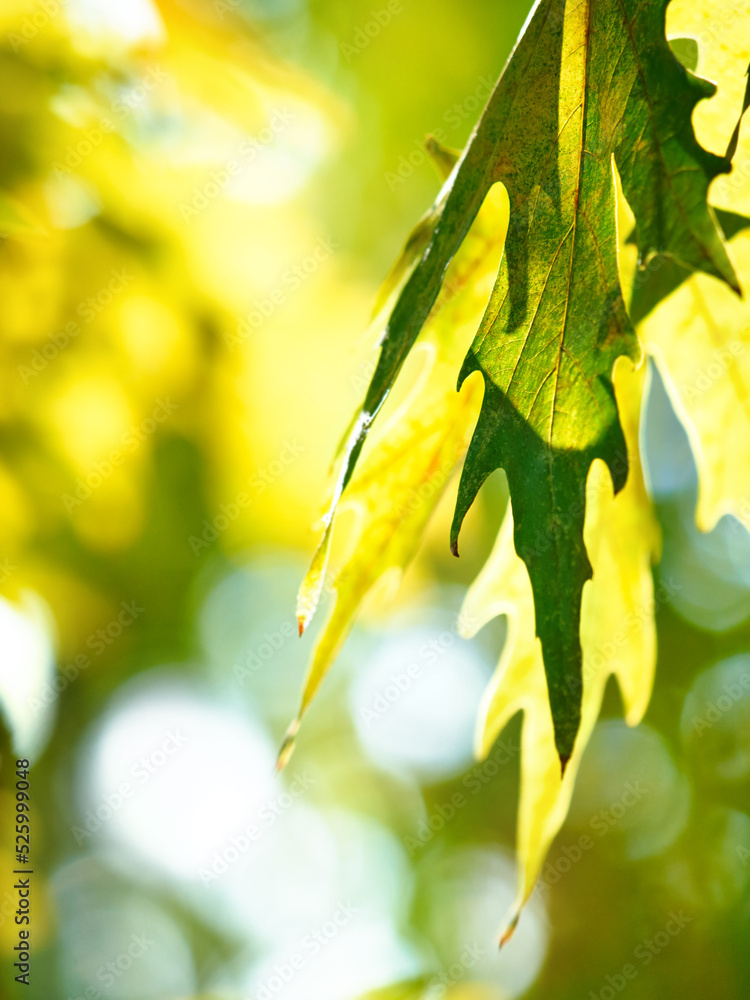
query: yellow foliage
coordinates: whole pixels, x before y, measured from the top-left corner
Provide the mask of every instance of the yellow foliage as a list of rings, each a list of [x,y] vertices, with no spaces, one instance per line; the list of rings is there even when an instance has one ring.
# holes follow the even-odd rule
[[[359,606],[378,581],[386,578],[393,589],[418,547],[428,521],[453,474],[465,455],[481,403],[481,382],[471,379],[460,394],[455,391],[456,373],[489,296],[508,225],[508,204],[505,190],[498,186],[490,193],[468,237],[448,271],[444,288],[415,347],[418,371],[407,398],[384,410],[366,460],[361,464],[338,510],[355,510],[357,519],[349,540],[350,554],[339,570],[328,570],[328,559],[334,520],[330,520],[299,595],[298,612],[301,632],[313,616],[324,585],[336,591],[335,606],[317,642],[303,692],[299,716],[292,725],[280,755],[280,764],[288,759],[302,714],[308,707],[349,632]],[[390,292],[408,275],[409,265],[420,252],[420,236],[430,217],[417,228],[386,286]]]

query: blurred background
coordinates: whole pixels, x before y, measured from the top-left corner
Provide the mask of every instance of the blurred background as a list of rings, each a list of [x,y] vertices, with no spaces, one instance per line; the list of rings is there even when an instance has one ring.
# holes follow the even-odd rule
[[[295,593],[318,538],[330,459],[372,372],[374,342],[367,330],[379,284],[440,183],[422,147],[428,133],[450,147],[464,144],[529,10],[528,0],[127,0],[2,0],[0,23],[0,699],[5,727],[0,850],[0,994],[23,995],[13,978],[13,774],[7,761],[31,760],[32,996],[75,1000],[450,998],[474,1000],[517,998],[743,998],[750,991],[750,541],[738,521],[726,517],[709,536],[693,528],[697,476],[687,440],[654,371],[643,432],[649,477],[664,529],[664,555],[657,572],[659,656],[655,694],[644,725],[628,731],[614,685],[585,759],[572,808],[512,942],[498,954],[496,931],[514,892],[519,719],[515,719],[484,764],[473,762],[472,737],[478,702],[503,646],[502,621],[468,644],[456,636],[455,619],[464,591],[490,550],[507,499],[501,477],[492,480],[469,518],[460,562],[447,551],[451,489],[393,606],[371,601],[304,724],[295,756],[281,777],[273,772],[276,751],[296,705],[313,638],[296,639]]]

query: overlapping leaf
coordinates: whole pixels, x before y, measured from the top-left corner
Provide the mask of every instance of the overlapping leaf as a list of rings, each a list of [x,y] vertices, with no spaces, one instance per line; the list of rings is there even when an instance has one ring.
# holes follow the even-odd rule
[[[493,293],[459,380],[478,370],[485,381],[482,408],[463,472],[451,541],[485,478],[498,466],[507,472],[512,502],[490,560],[468,596],[460,620],[474,632],[498,613],[509,615],[509,637],[481,715],[477,751],[485,756],[509,718],[524,712],[518,830],[519,885],[503,934],[510,935],[568,809],[578,765],[595,724],[608,678],[617,676],[629,724],[637,724],[648,705],[655,662],[654,594],[650,567],[659,550],[659,532],[645,491],[638,453],[638,425],[644,372],[632,366],[639,352],[620,286],[613,161],[635,218],[640,269],[629,311],[642,328],[648,349],[657,356],[693,438],[702,472],[700,523],[710,525],[722,510],[750,513],[750,373],[745,333],[750,321],[721,229],[730,237],[742,274],[750,273],[750,148],[736,117],[747,105],[747,47],[733,17],[718,21],[709,0],[675,0],[671,30],[718,44],[704,71],[721,82],[719,92],[678,65],[664,38],[668,0],[543,0],[538,4],[475,132],[434,207],[415,232],[392,278],[404,283],[390,318],[365,404],[348,438],[328,530],[300,596],[304,624],[319,600],[336,504],[351,478],[366,437],[428,315],[422,343],[437,348],[424,399],[413,399],[400,428],[391,423],[383,446],[354,477],[346,495],[361,509],[353,554],[336,580],[337,602],[316,649],[303,700],[304,711],[336,653],[363,596],[385,572],[399,572],[414,550],[434,503],[409,511],[398,498],[417,490],[443,459],[454,468],[469,437],[470,408],[446,392],[445,376],[487,290],[472,296],[472,275],[489,277],[479,243],[463,242],[486,196],[501,181],[510,200],[510,230]],[[467,278],[457,299],[459,335],[451,342],[449,312],[433,313],[446,270],[457,253],[451,270],[464,265]],[[714,184],[720,224],[706,202],[709,185],[730,167],[723,150],[735,158],[735,175]],[[485,204],[474,226],[494,249],[492,212]],[[477,383],[474,379],[463,390],[476,406]]]
[[[282,766],[291,751],[300,720],[348,634],[360,604],[377,582],[390,574],[394,585],[418,548],[427,523],[452,476],[464,457],[479,408],[480,386],[471,384],[460,394],[455,393],[455,373],[491,290],[508,223],[507,199],[499,189],[486,202],[449,271],[443,291],[431,313],[417,347],[422,356],[418,390],[388,420],[381,441],[357,471],[341,507],[354,509],[357,518],[349,543],[350,556],[338,570],[328,566],[333,519],[301,589],[298,610],[301,629],[309,622],[325,585],[336,591],[335,605],[316,644],[305,685],[298,719],[292,724],[279,758]],[[407,274],[414,249],[425,243],[434,220],[430,215],[416,228],[384,289],[385,296]],[[444,163],[449,152],[433,145],[432,151],[439,163]]]
[[[690,126],[692,108],[711,88],[691,79],[669,52],[664,33],[665,4],[592,3],[568,4],[562,26],[541,22],[531,59],[540,63],[559,44],[560,78],[557,99],[536,115],[533,139],[527,139],[519,121],[509,135],[522,154],[502,173],[516,217],[493,299],[461,376],[480,369],[487,385],[478,430],[468,454],[454,524],[454,543],[462,519],[486,476],[501,465],[508,476],[515,520],[516,547],[529,568],[535,599],[537,632],[542,643],[558,751],[563,764],[571,754],[579,722],[580,676],[579,620],[582,587],[592,573],[583,542],[585,481],[594,457],[606,461],[618,490],[627,475],[626,454],[609,377],[618,355],[638,356],[634,335],[625,312],[618,275],[612,155],[621,166],[623,185],[637,217],[640,258],[665,250],[736,285],[732,268],[705,199],[710,179],[726,165],[698,148]]]
[[[592,462],[598,457],[609,467],[616,490],[623,488],[627,474],[626,450],[611,381],[612,367],[619,356],[639,357],[638,346],[624,306],[618,275],[613,156],[620,165],[624,187],[635,213],[641,260],[658,251],[738,286],[722,237],[705,200],[710,181],[729,166],[724,158],[706,153],[696,142],[690,119],[695,104],[713,91],[682,68],[668,48],[664,28],[668,0],[542,0],[536,6],[480,122],[436,205],[432,235],[397,301],[383,339],[379,360],[361,413],[348,440],[334,506],[348,484],[368,432],[436,300],[446,271],[492,186],[501,181],[509,194],[512,225],[491,303],[461,373],[461,383],[472,371],[481,371],[486,386],[482,410],[463,473],[452,535],[454,549],[461,523],[484,479],[499,466],[507,471],[515,520],[515,544],[528,568],[535,600],[535,624],[542,647],[558,753],[564,767],[572,752],[580,719],[581,685],[580,611],[582,590],[592,571],[584,543],[585,485]]]

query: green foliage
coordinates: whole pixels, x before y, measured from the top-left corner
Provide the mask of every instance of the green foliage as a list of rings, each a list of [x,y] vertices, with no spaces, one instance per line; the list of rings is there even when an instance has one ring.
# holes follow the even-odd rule
[[[671,52],[665,36],[666,0],[646,5],[632,0],[589,0],[583,3],[545,0],[536,7],[474,133],[435,208],[436,221],[429,242],[405,284],[388,322],[377,367],[348,444],[333,507],[349,482],[369,430],[438,297],[444,276],[493,184],[503,183],[510,199],[510,225],[496,285],[459,378],[459,386],[472,372],[481,372],[486,386],[482,409],[463,470],[450,540],[456,554],[459,529],[484,480],[499,467],[508,477],[515,527],[515,547],[528,569],[534,595],[536,631],[542,645],[557,748],[563,770],[572,753],[579,726],[582,694],[581,597],[592,570],[583,539],[586,480],[595,458],[607,463],[616,492],[626,483],[629,462],[611,379],[617,357],[640,358],[640,349],[626,309],[618,269],[615,162],[635,218],[639,260],[644,265],[655,253],[669,254],[680,268],[704,271],[740,289],[722,235],[706,199],[711,179],[730,169],[729,161],[700,148],[690,120],[695,105],[716,89],[688,72]]]

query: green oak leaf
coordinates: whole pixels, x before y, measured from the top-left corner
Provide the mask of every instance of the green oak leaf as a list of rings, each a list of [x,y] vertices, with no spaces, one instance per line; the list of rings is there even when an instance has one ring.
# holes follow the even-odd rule
[[[612,386],[612,369],[619,355],[640,358],[640,349],[623,300],[617,260],[615,161],[635,217],[640,261],[661,254],[739,287],[722,236],[706,200],[710,180],[730,168],[729,161],[701,149],[690,124],[693,106],[715,89],[686,70],[671,52],[664,33],[668,0],[539,0],[475,130],[432,210],[430,238],[399,294],[382,341],[379,359],[361,411],[348,440],[330,517],[351,476],[369,430],[437,298],[445,272],[491,187],[500,181],[509,192],[511,220],[503,258],[490,303],[460,375],[459,384],[472,372],[481,371],[486,386],[483,405],[461,479],[450,543],[455,553],[460,526],[482,483],[498,467],[506,470],[513,509],[516,550],[527,565],[534,594],[537,636],[541,639],[557,748],[563,768],[571,755],[580,720],[581,686],[580,608],[583,586],[592,573],[583,540],[586,480],[594,458],[607,463],[616,491],[627,481],[627,453]]]
[[[637,242],[641,264],[657,253],[667,254],[689,269],[701,270],[725,281],[740,295],[740,287],[712,209],[707,204],[708,186],[716,176],[731,171],[730,157],[720,157],[701,148],[692,129],[692,113],[698,101],[715,95],[716,86],[691,74],[672,54],[665,40],[665,20],[668,1],[616,0],[610,6],[622,10],[620,31],[628,33],[630,43],[622,56],[616,51],[615,57],[629,59],[636,70],[628,100],[626,118],[618,132],[615,156],[625,195],[636,217]]]

